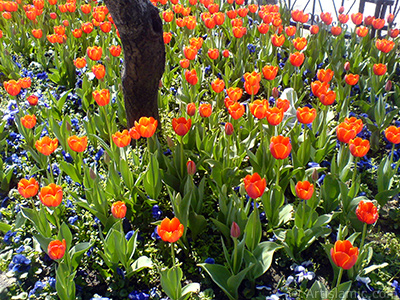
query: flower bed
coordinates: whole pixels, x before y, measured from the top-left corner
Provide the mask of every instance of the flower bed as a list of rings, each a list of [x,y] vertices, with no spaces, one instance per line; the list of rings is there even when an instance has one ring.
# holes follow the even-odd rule
[[[212,1],[157,1],[163,23],[167,65],[159,92],[160,121],[145,115],[128,129],[121,88],[122,49],[116,28],[106,6],[100,3],[68,2],[33,0],[32,4],[1,1],[0,44],[3,119],[0,124],[0,179],[2,243],[0,247],[1,295],[5,299],[89,299],[93,298],[128,299],[324,299],[394,299],[399,293],[399,207],[400,123],[398,107],[400,103],[398,29],[394,28],[392,15],[385,21],[358,14],[347,16],[341,11],[337,25],[332,27],[332,13],[320,14],[321,21],[306,31],[303,27],[310,17],[301,11],[287,11],[281,6]],[[357,25],[346,39],[344,31],[347,21]],[[371,27],[377,29],[378,38],[370,38]]]

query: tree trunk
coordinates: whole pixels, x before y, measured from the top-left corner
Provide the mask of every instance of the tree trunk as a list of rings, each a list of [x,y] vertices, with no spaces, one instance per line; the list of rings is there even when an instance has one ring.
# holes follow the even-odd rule
[[[134,126],[134,121],[138,121],[140,117],[153,117],[158,120],[158,90],[160,80],[164,71],[165,63],[165,48],[163,40],[163,33],[162,22],[160,18],[158,9],[148,0],[105,0],[105,3],[110,13],[119,32],[124,52],[124,64],[122,74],[122,83],[128,129]]]

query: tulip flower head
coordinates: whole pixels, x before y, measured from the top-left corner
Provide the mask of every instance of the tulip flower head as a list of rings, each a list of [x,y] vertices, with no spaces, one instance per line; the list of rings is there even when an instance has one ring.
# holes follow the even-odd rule
[[[29,198],[34,196],[37,195],[39,188],[39,184],[34,177],[33,177],[28,180],[24,178],[19,181],[18,186],[18,192],[25,198]]]
[[[163,219],[163,220],[160,225],[157,226],[157,232],[163,241],[173,243],[179,240],[179,238],[183,235],[184,229],[184,225],[180,223],[179,219],[175,217],[171,220],[168,218]]]
[[[65,239],[61,240],[63,241],[56,240],[52,241],[48,244],[48,254],[51,259],[56,260],[61,259],[64,255],[67,248]]]
[[[285,137],[280,135],[279,136],[275,136],[271,137],[270,144],[270,149],[271,153],[275,159],[284,159],[288,157],[290,153],[292,148],[289,137]]]
[[[349,141],[355,138],[357,134],[357,126],[356,128],[353,124],[345,123],[340,123],[337,128],[336,131],[337,137],[339,141],[345,143],[349,143]]]
[[[352,155],[356,157],[361,157],[365,156],[368,152],[370,148],[370,144],[368,140],[366,140],[362,139],[358,137],[349,141],[349,148]]]
[[[59,186],[53,183],[52,183],[47,186],[43,187],[42,187],[39,193],[39,197],[42,204],[48,207],[56,207],[61,204],[63,196],[63,194],[61,186]]]
[[[118,201],[113,203],[111,208],[111,212],[114,218],[122,219],[124,218],[126,214],[127,208],[124,202],[120,201]]]
[[[201,103],[199,107],[199,113],[201,117],[206,118],[210,116],[212,112],[212,108],[211,104],[207,103]]]
[[[26,115],[19,120],[21,120],[21,124],[26,128],[29,129],[33,128],[36,124],[36,116],[34,115]]]
[[[241,232],[240,228],[236,222],[232,222],[230,233],[232,238],[238,238],[240,236]]]
[[[92,95],[96,102],[99,106],[103,106],[107,105],[110,101],[110,91],[107,89],[103,89],[101,90],[96,90],[92,92]]]
[[[296,113],[298,121],[303,124],[311,124],[314,120],[316,116],[316,112],[315,108],[310,108],[306,106],[304,107],[300,107],[298,108]]]
[[[346,270],[351,269],[355,264],[358,258],[359,252],[357,247],[353,247],[353,246],[350,241],[346,240],[343,241],[339,240],[334,244],[334,246],[331,250],[331,256],[333,261],[337,266]]]
[[[379,217],[378,210],[377,212],[377,207],[370,201],[365,201],[361,200],[358,205],[356,209],[356,215],[359,220],[364,223],[371,224],[375,223]]]
[[[393,126],[389,126],[385,131],[384,133],[387,140],[392,143],[395,144],[399,144],[400,142],[400,127]]]
[[[46,136],[40,140],[36,141],[35,146],[38,151],[44,155],[48,156],[54,152],[58,146],[58,140],[57,138],[51,139],[50,137]]]
[[[303,200],[309,200],[312,196],[314,192],[314,185],[312,184],[308,181],[298,181],[295,187],[296,195],[299,198]]]
[[[152,117],[146,118],[148,117],[141,117],[137,123],[135,120],[135,127],[142,137],[149,138],[153,136],[156,130],[159,122]]]
[[[254,199],[258,198],[262,196],[266,188],[266,179],[264,178],[261,179],[260,175],[257,173],[255,173],[251,175],[247,175],[244,179],[244,181],[245,189],[250,198]]]
[[[128,146],[131,141],[131,137],[128,131],[126,129],[121,132],[119,132],[119,131],[114,134],[112,134],[112,137],[113,141],[117,146],[118,147],[122,148]]]
[[[174,118],[172,121],[173,131],[174,129],[175,133],[179,135],[179,136],[183,136],[187,134],[191,128],[191,125],[192,123],[190,118],[187,119],[183,117],[179,118]]]
[[[71,149],[72,150],[79,153],[84,151],[86,149],[88,140],[87,136],[79,137],[78,138],[75,134],[74,136],[68,137],[67,141],[69,146]]]

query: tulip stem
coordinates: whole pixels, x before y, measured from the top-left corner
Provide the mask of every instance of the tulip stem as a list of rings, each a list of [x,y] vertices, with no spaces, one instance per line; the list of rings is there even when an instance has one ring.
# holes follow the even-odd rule
[[[276,179],[276,186],[279,186],[280,180],[280,173],[281,161],[279,158],[277,162]]]
[[[171,244],[171,255],[174,269],[176,265],[175,256],[174,245],[176,244],[172,243]]]
[[[234,251],[233,268],[233,273],[236,274],[237,274],[238,269],[237,271],[236,268],[237,270],[237,261],[238,251],[237,246],[238,248],[238,242],[237,238],[233,238],[234,242]]]
[[[360,158],[356,157],[355,156],[354,168],[352,180],[352,183],[351,183],[354,187],[355,185],[355,183],[357,175],[357,167],[358,159]]]
[[[339,270],[338,278],[336,286],[336,288],[338,288],[340,284],[343,273],[343,268],[340,267],[340,272]]]
[[[184,167],[185,169],[185,160],[184,153],[183,140],[183,136],[181,136],[180,146],[181,154],[181,178],[183,179],[185,176]]]
[[[50,177],[49,180],[51,179],[51,183],[52,181],[54,184],[54,180],[52,167],[51,162],[50,155],[48,157],[49,173],[50,173],[49,176]]]
[[[363,248],[365,241],[367,230],[367,226],[368,224],[364,222],[362,235],[360,247],[360,253],[362,253],[363,249]]]

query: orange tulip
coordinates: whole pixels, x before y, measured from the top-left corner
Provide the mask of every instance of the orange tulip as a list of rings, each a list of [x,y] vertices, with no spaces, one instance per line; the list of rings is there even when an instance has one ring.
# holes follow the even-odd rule
[[[243,77],[244,77],[245,82],[252,86],[259,84],[261,80],[261,74],[256,72],[256,71],[251,72],[253,73],[246,72],[248,73],[245,73]]]
[[[186,58],[186,59],[193,60],[195,59],[198,51],[196,47],[190,46],[184,48],[184,54]]]
[[[73,36],[76,38],[80,38],[82,36],[82,32],[84,32],[80,29],[74,29],[72,32]]]
[[[263,67],[262,71],[264,76],[267,80],[271,80],[275,79],[278,71],[278,67],[276,66],[267,65]]]
[[[359,12],[358,13],[352,14],[351,17],[352,22],[356,25],[360,25],[362,23],[363,19],[363,14]]]
[[[81,5],[81,11],[85,14],[89,14],[91,11],[91,5],[89,4],[85,4]]]
[[[249,108],[250,106],[250,111],[255,118],[261,119],[265,118],[267,115],[267,111],[269,107],[269,104],[267,100],[256,100],[252,103],[250,103]]]
[[[278,98],[276,101],[276,107],[278,107],[278,108],[283,110],[283,112],[286,112],[290,107],[290,101],[286,99],[284,99]]]
[[[242,27],[243,25],[243,20],[239,18],[235,19],[234,19],[231,21],[232,27]]]
[[[328,69],[327,70],[323,69],[319,69],[317,73],[317,78],[318,76],[319,81],[324,82],[328,82],[332,80],[334,73],[332,70]]]
[[[323,22],[327,25],[330,25],[332,23],[333,19],[331,15],[331,13],[327,12],[326,13],[322,12],[321,11],[320,17]]]
[[[169,44],[171,41],[172,37],[172,33],[170,32],[163,32],[163,40],[165,44]]]
[[[390,142],[394,144],[399,144],[400,142],[400,127],[393,126],[389,126],[384,132],[386,139]]]
[[[19,94],[21,90],[21,86],[19,80],[18,82],[14,80],[10,80],[8,81],[4,81],[3,84],[5,89],[11,96],[15,96]]]
[[[28,129],[29,129],[33,128],[36,124],[36,117],[33,113],[33,115],[25,115],[25,116],[21,118],[21,122],[24,127]]]
[[[308,181],[300,181],[296,183],[295,189],[297,197],[303,200],[309,200],[312,196],[314,192],[314,186]]]
[[[337,36],[339,36],[341,34],[342,30],[343,29],[339,26],[333,26],[332,28],[331,26],[331,31],[332,35]]]
[[[83,58],[76,58],[74,61],[74,65],[78,68],[84,68],[86,65],[86,60],[83,56]]]
[[[107,105],[110,101],[110,93],[108,89],[103,89],[101,90],[96,90],[92,92],[92,95],[96,102],[99,106],[103,106]]]
[[[72,150],[76,152],[82,152],[86,149],[88,140],[87,136],[80,137],[80,138],[75,135],[68,137],[67,141],[69,146],[71,149]]]
[[[180,65],[183,69],[187,69],[188,68],[190,64],[190,60],[186,59],[181,59],[180,61]]]
[[[313,34],[313,35],[318,34],[319,30],[319,29],[318,25],[312,25],[310,28],[310,33]]]
[[[236,120],[243,116],[245,109],[244,105],[243,105],[238,102],[236,102],[234,103],[228,107],[228,111],[232,118]]]
[[[138,131],[135,126],[133,127],[129,130],[129,134],[133,140],[134,139],[137,140],[141,138],[141,136],[139,132]]]
[[[387,69],[386,65],[384,64],[374,64],[373,69],[374,74],[380,76],[384,75],[386,73]]]
[[[272,34],[271,40],[272,44],[276,47],[281,47],[285,41],[285,36],[283,35],[277,36],[279,35],[275,34],[273,36]]]
[[[102,53],[102,48],[97,46],[92,46],[94,47],[88,47],[87,50],[87,54],[90,59],[94,61],[97,61],[101,59]]]
[[[65,239],[61,240],[63,241],[56,240],[52,241],[48,244],[48,254],[51,259],[56,260],[61,259],[64,255],[67,248]]]
[[[293,40],[293,44],[296,50],[300,51],[304,49],[307,45],[307,39],[304,37],[299,37]]]
[[[268,108],[266,112],[266,117],[270,125],[275,126],[281,123],[283,119],[284,112],[283,109],[281,109],[277,107],[271,107],[273,108]]]
[[[47,186],[41,188],[39,195],[40,200],[42,204],[48,207],[56,207],[61,204],[63,196],[63,194],[61,186],[59,186],[53,183],[52,183]]]
[[[114,218],[123,219],[126,215],[127,208],[124,202],[120,201],[118,201],[113,203],[111,208],[111,212]]]
[[[192,70],[186,70],[185,73],[185,78],[188,83],[192,85],[196,85],[198,83],[198,79],[196,70],[194,69]]]
[[[187,106],[187,110],[186,110],[188,115],[190,116],[194,116],[196,111],[196,107],[195,103],[189,103]]]
[[[121,53],[122,49],[120,45],[113,45],[109,47],[110,54],[115,57],[118,57]]]
[[[224,90],[225,86],[224,81],[218,78],[211,83],[212,88],[215,93],[220,93]]]
[[[202,46],[203,42],[203,38],[201,37],[197,37],[199,38],[192,37],[194,38],[191,38],[189,42],[190,42],[191,46],[192,46],[199,50]]]
[[[212,108],[211,104],[206,103],[202,103],[201,105],[200,103],[199,109],[199,113],[201,117],[208,117],[210,116],[212,112]]]
[[[337,137],[339,141],[344,143],[348,143],[353,139],[356,137],[357,131],[356,127],[352,124],[346,123],[340,123],[337,128],[336,131]]]
[[[31,95],[27,97],[27,100],[30,105],[33,106],[37,105],[38,101],[38,97],[35,95]]]
[[[236,88],[232,87],[228,89],[227,88],[227,93],[229,98],[234,101],[238,101],[242,96],[243,92],[243,90],[237,87]]]
[[[178,27],[183,28],[181,27],[185,27],[186,23],[186,19],[180,18],[176,18],[175,21]]]
[[[294,21],[297,22],[302,22],[302,21],[304,18],[304,12],[301,10],[295,10],[291,12],[291,16]]]
[[[127,131],[126,129],[121,132],[119,132],[119,131],[114,134],[112,134],[112,137],[113,141],[117,146],[118,147],[122,148],[128,146],[131,141],[131,137],[129,134],[128,129]]]
[[[270,149],[271,153],[275,159],[284,159],[288,157],[291,151],[292,146],[291,145],[289,137],[285,137],[280,135],[279,136],[275,136],[271,137],[270,144]]]
[[[27,89],[28,88],[31,86],[31,78],[29,77],[23,77],[25,78],[20,78],[17,83],[21,86],[21,88]]]
[[[334,246],[331,250],[331,256],[333,261],[337,266],[342,268],[346,270],[351,269],[355,264],[358,258],[358,256],[359,252],[357,247],[353,247],[353,246],[350,241],[346,240],[343,241],[339,240],[335,242]]]
[[[394,29],[390,29],[389,33],[391,38],[395,39],[400,33],[400,29],[396,28]]]
[[[53,140],[47,136],[45,136],[40,140],[36,141],[35,146],[38,151],[44,155],[48,156],[54,152],[58,146],[58,140],[59,139],[55,138]]]
[[[94,25],[90,22],[85,22],[87,23],[83,23],[81,27],[82,31],[86,33],[87,34],[91,33],[93,31],[94,27]]]
[[[157,226],[157,232],[163,241],[173,243],[179,240],[179,238],[183,235],[184,229],[184,225],[180,223],[179,218],[178,220],[175,216],[171,221],[169,218],[164,218],[160,225]]]
[[[165,22],[172,22],[174,15],[175,14],[171,11],[169,10],[165,10],[167,11],[164,11],[162,15]]]
[[[286,34],[290,37],[295,35],[297,30],[295,26],[289,26],[285,28],[285,30]]]
[[[329,83],[327,82],[315,81],[311,83],[311,88],[312,92],[315,96],[319,97],[324,94],[326,94],[329,87]]]
[[[40,39],[43,35],[43,34],[41,29],[32,29],[32,34],[35,38]]]
[[[356,32],[357,35],[361,37],[365,37],[368,33],[368,27],[360,26],[361,27],[357,27]]]
[[[244,36],[247,32],[247,31],[246,27],[239,27],[235,26],[234,28],[233,26],[232,32],[233,30],[233,34],[235,38],[240,38]]]
[[[391,41],[384,39],[377,39],[376,41],[376,45],[377,49],[385,53],[386,53],[390,52],[393,48],[395,44],[393,41]]]
[[[349,118],[345,118],[344,123],[348,124],[352,126],[353,126],[356,131],[356,134],[359,134],[362,130],[364,125],[363,124],[362,120],[355,117],[351,117]]]
[[[379,30],[383,28],[385,24],[385,20],[383,19],[377,18],[372,21],[372,27],[373,25],[374,29]]]
[[[359,75],[357,74],[347,74],[345,77],[345,82],[350,85],[354,85],[358,83],[359,77]]]
[[[152,117],[146,118],[148,117],[141,117],[137,123],[135,120],[135,127],[142,137],[149,138],[153,136],[156,130],[159,122]]]
[[[329,91],[325,93],[327,94],[323,94],[319,96],[319,99],[322,104],[326,106],[331,105],[333,104],[336,98],[336,93],[333,91]]]
[[[372,23],[375,18],[374,16],[366,16],[364,20],[364,25],[367,26],[372,25]]]
[[[179,118],[173,118],[172,123],[173,129],[177,135],[178,134],[179,136],[183,136],[187,134],[191,128],[191,120],[190,118],[186,119],[183,117]]]
[[[105,69],[104,65],[100,64],[99,64],[92,66],[92,71],[97,79],[103,79],[105,75]]]
[[[345,24],[347,23],[349,19],[349,15],[344,14],[340,14],[338,18],[338,19],[341,24]]]
[[[208,56],[211,58],[209,59],[216,60],[219,56],[219,50],[215,48],[210,48],[208,51]]]
[[[311,124],[314,120],[316,116],[316,112],[315,108],[310,108],[306,106],[307,107],[299,107],[297,110],[296,115],[299,122],[303,124]]]
[[[370,201],[365,201],[361,200],[358,205],[356,209],[356,215],[358,219],[362,222],[369,224],[372,224],[376,222],[379,216],[377,209],[377,207]]]
[[[28,198],[33,197],[38,193],[39,188],[39,184],[36,180],[36,179],[32,177],[28,180],[24,178],[19,181],[18,186],[18,191],[24,198]]]
[[[370,148],[370,144],[368,140],[364,140],[358,137],[349,141],[349,149],[352,155],[356,157],[361,157],[365,156],[368,152]]]
[[[265,178],[261,179],[260,175],[257,173],[255,173],[251,175],[247,175],[244,179],[244,183],[245,189],[250,198],[254,199],[258,198],[262,196],[266,188],[266,180]]]
[[[263,23],[259,25],[258,26],[257,28],[258,30],[261,34],[266,34],[269,30],[269,25],[264,23]]]
[[[296,52],[292,54],[291,53],[289,59],[291,64],[296,67],[300,67],[303,63],[305,58],[304,54],[299,52]]]

